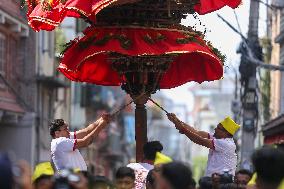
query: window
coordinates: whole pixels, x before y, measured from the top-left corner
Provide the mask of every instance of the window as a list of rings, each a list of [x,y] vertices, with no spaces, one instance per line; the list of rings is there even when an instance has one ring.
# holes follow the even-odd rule
[[[1,74],[5,74],[5,68],[7,59],[6,56],[7,55],[6,51],[7,47],[6,40],[5,34],[4,36],[1,32],[0,34],[0,72]]]
[[[284,62],[284,43],[283,41],[280,45],[280,64],[282,64],[283,66]]]
[[[281,10],[280,21],[280,33],[284,31],[284,10]]]

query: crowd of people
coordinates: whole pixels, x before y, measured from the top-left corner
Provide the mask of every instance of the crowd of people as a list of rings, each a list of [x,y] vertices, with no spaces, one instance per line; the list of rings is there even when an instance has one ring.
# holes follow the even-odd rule
[[[50,162],[43,162],[37,165],[33,172],[31,170],[29,166],[26,162],[22,161],[16,166],[12,164],[6,154],[0,154],[0,189],[12,189],[16,188],[23,189],[101,189],[136,189],[140,188],[145,189],[231,189],[283,189],[284,179],[284,152],[279,149],[271,147],[264,147],[255,151],[252,156],[252,160],[254,167],[254,173],[244,169],[236,171],[234,176],[225,171],[221,174],[217,173],[212,174],[211,177],[204,176],[196,183],[194,179],[190,168],[180,162],[173,161],[161,153],[157,147],[160,143],[156,141],[146,143],[144,150],[144,156],[159,153],[163,155],[152,159],[147,159],[143,162],[139,163],[142,167],[135,165],[137,163],[131,163],[125,166],[119,167],[116,171],[113,182],[104,176],[94,176],[85,171],[81,171],[68,169],[64,169],[58,172],[53,169]],[[142,165],[147,166],[147,164],[154,166],[147,173],[145,178],[143,174],[146,170]]]
[[[284,151],[278,148],[272,147],[264,147],[255,151],[252,156],[252,162],[254,166],[254,172],[243,169],[237,170],[237,161],[236,148],[233,138],[233,134],[241,127],[228,117],[222,121],[217,125],[213,134],[197,130],[193,127],[184,123],[173,114],[168,114],[169,121],[172,121],[181,134],[185,134],[191,141],[202,146],[209,148],[208,161],[204,175],[197,183],[193,178],[192,172],[190,168],[184,164],[173,160],[174,159],[163,154],[163,145],[158,141],[151,141],[146,143],[143,148],[143,158],[142,162],[130,163],[118,168],[115,172],[114,179],[110,180],[103,175],[94,176],[89,173],[85,162],[79,150],[80,148],[88,146],[101,130],[105,128],[111,120],[111,116],[106,114],[101,117],[96,121],[85,128],[74,132],[69,132],[68,123],[61,119],[57,119],[51,122],[50,127],[50,134],[52,138],[51,145],[51,160],[47,162],[43,162],[37,165],[33,172],[26,162],[22,161],[15,165],[12,164],[8,157],[4,154],[0,154],[0,189],[12,189],[16,188],[25,189],[132,189],[235,189],[284,189]]]

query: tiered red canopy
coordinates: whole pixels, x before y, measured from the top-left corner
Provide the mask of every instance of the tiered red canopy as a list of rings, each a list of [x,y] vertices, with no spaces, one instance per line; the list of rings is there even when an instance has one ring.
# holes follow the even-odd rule
[[[44,1],[47,3],[40,3],[40,0],[26,0],[29,8],[28,13],[28,20],[29,24],[35,31],[44,30],[52,30],[62,22],[65,17],[79,17],[82,15],[95,23],[95,15],[101,10],[106,7],[121,4],[134,2],[142,0],[54,0]],[[194,7],[196,12],[200,14],[204,14],[212,12],[217,10],[225,6],[229,6],[235,9],[241,2],[241,0],[198,0],[201,2]]]
[[[85,35],[82,39],[73,41],[73,43],[64,54],[60,65],[58,69],[68,78],[74,81],[93,83],[99,85],[109,85],[118,86],[124,81],[111,66],[110,53],[113,52],[129,56],[161,55],[172,54],[176,55],[170,67],[163,76],[159,86],[162,88],[170,88],[179,86],[190,81],[194,81],[199,82],[217,80],[221,78],[223,74],[223,66],[221,61],[207,45],[205,41],[194,32],[182,31],[174,29],[138,28],[119,28],[115,27],[103,28],[89,27],[84,33]]]

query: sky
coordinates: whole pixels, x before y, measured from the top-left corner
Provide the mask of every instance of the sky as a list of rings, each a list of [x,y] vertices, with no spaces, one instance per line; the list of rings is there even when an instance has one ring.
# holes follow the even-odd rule
[[[225,72],[224,77],[233,77],[234,70],[238,70],[239,60],[239,56],[236,51],[241,40],[240,36],[233,31],[220,19],[217,17],[217,13],[219,14],[232,24],[234,27],[238,28],[237,22],[235,17],[234,10],[228,7],[224,7],[224,8],[218,11],[205,15],[199,17],[202,23],[210,31],[206,35],[206,39],[212,42],[213,45],[218,48],[221,52],[227,56],[227,60],[225,64]],[[186,104],[189,111],[193,108],[194,99],[192,94],[189,89],[190,86],[194,85],[194,83],[188,83],[182,86],[169,90],[161,90],[165,95],[171,99],[176,103],[181,104]],[[249,8],[250,0],[243,0],[242,4],[237,8],[235,9],[236,15],[237,15],[242,33],[246,36],[248,28]],[[265,8],[261,3],[260,8],[259,35],[260,36],[264,36],[266,30],[265,26],[266,16],[265,12]],[[186,19],[182,20],[182,24],[188,26],[194,26],[194,21],[190,15]],[[205,27],[201,27],[201,31],[203,31]],[[178,93],[178,98],[176,98]]]

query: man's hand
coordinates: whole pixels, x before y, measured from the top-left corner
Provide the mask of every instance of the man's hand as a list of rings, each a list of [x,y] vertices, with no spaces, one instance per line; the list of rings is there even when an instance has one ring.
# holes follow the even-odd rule
[[[20,160],[18,163],[18,167],[20,168],[21,176],[19,176],[19,177],[15,179],[16,184],[20,186],[23,189],[32,189],[31,172],[31,168],[28,163],[29,162],[23,161],[25,160]]]
[[[169,120],[175,124],[176,129],[180,131],[180,133],[183,133],[184,129],[185,129],[183,124],[182,121],[179,120],[175,114],[171,113],[170,113],[168,114],[167,115]]]
[[[104,114],[100,117],[107,123],[107,124],[111,122],[113,118],[111,114],[106,114],[108,113]]]
[[[168,113],[167,116],[169,120],[175,124],[180,122],[180,121],[175,114],[171,113]]]

